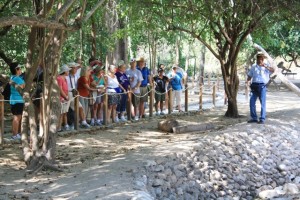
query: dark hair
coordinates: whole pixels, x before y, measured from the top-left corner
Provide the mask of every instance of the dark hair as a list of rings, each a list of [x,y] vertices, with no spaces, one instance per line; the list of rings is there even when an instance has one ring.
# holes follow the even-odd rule
[[[12,75],[16,75],[16,67],[17,69],[19,64],[16,62],[14,62],[10,64],[10,71]]]
[[[164,64],[163,65],[162,63],[158,65],[158,68],[161,68]]]
[[[91,63],[93,61],[98,60],[94,57],[90,57],[92,58],[89,58],[89,63]]]

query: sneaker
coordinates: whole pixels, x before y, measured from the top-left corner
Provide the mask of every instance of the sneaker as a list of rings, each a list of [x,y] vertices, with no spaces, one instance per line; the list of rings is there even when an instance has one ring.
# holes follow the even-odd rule
[[[137,116],[135,116],[134,120],[137,121],[139,120],[139,117]]]
[[[19,134],[16,135],[10,137],[12,138],[10,139],[15,140],[20,140],[21,138]]]
[[[102,126],[102,123],[100,121],[96,121],[95,125],[96,123],[96,126]]]
[[[262,124],[266,123],[262,120],[261,120],[256,123],[260,124]]]
[[[121,116],[121,117],[120,121],[125,122],[127,121],[124,116]]]
[[[90,128],[90,125],[86,123],[81,123],[80,127],[83,128]]]
[[[159,112],[156,112],[156,116],[159,116]]]
[[[119,118],[117,116],[114,121],[115,123],[119,123]]]
[[[90,126],[95,126],[95,122],[93,121],[91,121],[90,124]]]
[[[63,129],[63,130],[68,131],[70,130],[70,128],[67,124]]]
[[[164,115],[166,114],[162,111],[161,110],[160,115]]]

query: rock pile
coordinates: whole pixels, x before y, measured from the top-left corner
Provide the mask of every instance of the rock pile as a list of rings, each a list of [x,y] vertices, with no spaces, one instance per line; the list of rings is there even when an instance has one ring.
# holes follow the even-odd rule
[[[146,162],[144,174],[138,177],[134,188],[144,192],[146,191],[151,195],[153,199],[174,200],[183,199],[252,199],[257,198],[268,199],[276,197],[285,197],[299,195],[300,181],[300,150],[299,127],[285,126],[274,128],[270,125],[259,125],[242,124],[234,126],[232,132],[221,133],[214,137],[209,136],[199,139],[198,144],[193,150],[187,153],[178,153],[159,159]],[[148,194],[147,199],[151,199]]]

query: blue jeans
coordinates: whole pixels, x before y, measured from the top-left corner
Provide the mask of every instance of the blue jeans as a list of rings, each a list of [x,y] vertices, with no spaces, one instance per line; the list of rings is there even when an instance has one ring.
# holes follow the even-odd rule
[[[260,85],[255,87],[259,87],[259,89],[252,88],[252,84],[251,86],[251,90],[252,94],[250,98],[250,113],[251,117],[253,120],[257,120],[256,105],[257,98],[259,98],[259,99],[261,106],[261,117],[258,119],[261,121],[265,121],[266,117],[266,97],[267,89],[265,85]]]
[[[121,97],[120,102],[117,106],[117,112],[120,113],[125,112],[127,103],[127,94],[121,94]]]

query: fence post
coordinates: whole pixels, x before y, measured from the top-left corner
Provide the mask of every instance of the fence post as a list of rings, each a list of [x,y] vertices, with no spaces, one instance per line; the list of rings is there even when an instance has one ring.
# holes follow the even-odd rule
[[[103,98],[104,96],[103,109],[103,119],[104,125],[107,125],[108,123],[108,118],[111,116],[108,116],[108,96],[106,91],[104,95]]]
[[[188,112],[188,89],[187,78],[185,81],[185,112]]]
[[[79,129],[79,98],[77,90],[75,94],[77,95],[74,97],[74,129],[77,130]]]
[[[172,89],[169,89],[168,94],[168,114],[171,114],[173,110],[173,106],[172,95]]]
[[[153,87],[154,86],[150,85],[150,96],[149,111],[149,117],[152,117],[153,115],[153,109],[154,95]]]
[[[200,83],[200,87],[199,98],[199,110],[202,110],[203,99],[202,101],[203,86],[202,83]]]
[[[127,104],[126,102],[127,106],[126,104],[127,119],[128,121],[131,120],[131,115],[132,101],[131,99],[132,97],[130,90],[128,90],[127,97]]]
[[[213,104],[215,108],[216,105],[216,85],[214,81],[213,84],[213,90],[212,94],[213,98]]]
[[[4,143],[3,137],[4,135],[4,99],[3,95],[0,94],[0,148],[2,148]]]
[[[245,97],[248,102],[249,96],[249,88],[247,82],[245,84]]]
[[[217,76],[217,90],[219,93],[220,89],[220,83],[219,76]]]

